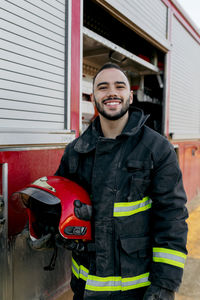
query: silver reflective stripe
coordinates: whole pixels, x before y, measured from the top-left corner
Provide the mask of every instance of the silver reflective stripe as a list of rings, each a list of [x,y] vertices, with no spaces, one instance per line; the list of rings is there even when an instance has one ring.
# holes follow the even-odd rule
[[[82,265],[78,265],[76,261],[72,258],[72,272],[78,279],[80,278],[86,281],[87,279],[88,274],[89,272],[87,268],[86,268]]]
[[[153,261],[155,262],[164,263],[176,266],[177,267],[184,268],[184,266],[186,258],[186,254],[182,253],[182,252],[166,248],[153,248]]]
[[[128,216],[147,210],[151,208],[151,205],[152,201],[149,197],[145,197],[141,200],[136,201],[132,202],[124,202],[114,203],[114,214],[113,212],[114,217],[119,217]]]
[[[129,279],[130,278],[124,279],[122,277],[122,285],[123,289],[127,289],[125,288],[129,287],[133,288],[133,285],[138,287],[142,285],[142,284],[146,284],[148,285],[151,283],[148,281],[149,273],[147,273],[145,274],[144,275],[135,277],[135,280],[131,280],[131,278]]]
[[[72,259],[72,271],[75,276],[79,279],[80,277],[79,271],[80,267],[79,266],[73,258]]]
[[[88,276],[89,271],[83,266],[80,266],[80,278],[86,281]]]
[[[124,291],[138,288],[150,285],[150,281],[148,280],[149,274],[149,273],[142,274],[138,276],[123,278],[120,276],[100,277],[88,274],[89,270],[82,265],[78,265],[76,261],[72,258],[72,272],[79,280],[80,278],[86,281],[86,285],[85,289],[93,291]]]
[[[112,290],[112,287],[116,287],[121,286],[121,277],[99,277],[91,275],[89,275],[87,281],[87,286],[100,287],[110,287]]]
[[[88,275],[87,281],[86,284],[86,288],[87,290],[98,291],[124,291],[138,288],[150,285],[150,281],[148,280],[149,274],[150,273],[146,273],[141,275],[133,277],[123,278],[119,276],[115,277],[116,276],[106,277],[99,277],[91,275]]]
[[[154,257],[164,258],[172,260],[183,263],[185,263],[185,259],[181,257],[173,255],[174,254],[170,254],[164,253],[165,254],[161,253],[154,253]]]

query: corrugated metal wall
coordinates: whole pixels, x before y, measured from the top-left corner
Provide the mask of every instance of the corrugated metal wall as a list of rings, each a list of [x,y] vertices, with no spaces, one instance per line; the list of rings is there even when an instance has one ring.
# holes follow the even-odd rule
[[[128,18],[139,27],[151,36],[162,42],[166,42],[167,38],[167,24],[168,10],[164,3],[160,0],[145,0],[141,1],[135,0],[128,0],[124,1],[118,0],[105,0],[122,14]]]
[[[10,0],[0,0],[0,7],[1,20],[0,27],[0,67],[1,71],[0,80],[0,117],[1,123],[0,127],[7,128],[25,128],[54,129],[64,129],[64,95],[65,51],[65,0]]]
[[[169,132],[174,133],[174,138],[183,138],[187,139],[200,137],[200,59],[200,46],[175,17],[173,17],[172,32],[172,47],[171,56],[170,89],[170,95],[169,128]]]

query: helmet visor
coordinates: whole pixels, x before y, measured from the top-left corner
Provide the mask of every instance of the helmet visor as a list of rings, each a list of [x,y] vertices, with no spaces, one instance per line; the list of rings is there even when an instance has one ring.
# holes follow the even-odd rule
[[[49,205],[53,205],[58,204],[60,203],[60,199],[50,193],[47,192],[41,189],[38,189],[33,187],[29,187],[22,190],[19,192],[22,194],[24,194],[29,196],[41,202]]]

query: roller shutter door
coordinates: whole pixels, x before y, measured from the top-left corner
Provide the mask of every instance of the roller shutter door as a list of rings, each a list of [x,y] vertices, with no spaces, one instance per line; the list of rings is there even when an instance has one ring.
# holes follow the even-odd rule
[[[162,45],[167,45],[167,28],[168,10],[166,5],[160,0],[144,0],[140,1],[136,0],[128,0],[124,1],[120,0],[106,0],[107,3],[111,5],[140,28],[155,39],[159,41]]]
[[[20,128],[50,129],[57,130],[64,129],[64,89],[65,57],[65,0],[33,0],[35,1],[27,0],[1,0],[0,5],[1,20],[0,27],[0,66],[1,70],[0,81],[0,110],[1,128]]]
[[[171,62],[170,89],[170,98],[169,131],[174,133],[174,138],[182,139],[199,138],[200,134],[200,95],[199,81],[200,75],[200,46],[198,43],[186,30],[175,17],[173,17],[172,32],[172,41]]]

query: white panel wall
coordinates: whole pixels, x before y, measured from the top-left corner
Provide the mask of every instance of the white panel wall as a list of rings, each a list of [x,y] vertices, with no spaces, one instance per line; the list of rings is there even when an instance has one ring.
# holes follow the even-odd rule
[[[122,14],[124,15],[134,23],[148,34],[157,40],[161,43],[165,45],[167,40],[167,20],[168,12],[167,8],[164,3],[160,0],[105,0]]]
[[[200,46],[184,28],[175,17],[173,17],[172,32],[171,70],[170,73],[170,101],[169,128],[170,132],[174,133],[174,138],[185,138],[187,139],[200,137]]]
[[[17,128],[36,129],[57,130],[64,129],[64,78],[65,56],[65,0],[50,0],[46,1],[42,0],[0,0],[0,13],[1,17],[0,26],[0,123],[0,129]]]
[[[93,87],[93,77],[88,76],[84,75],[84,77],[82,79],[82,92],[89,95],[92,93]]]

